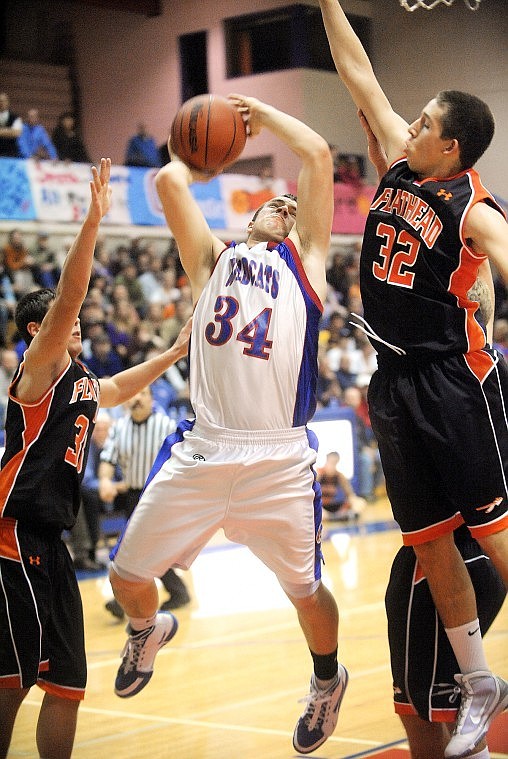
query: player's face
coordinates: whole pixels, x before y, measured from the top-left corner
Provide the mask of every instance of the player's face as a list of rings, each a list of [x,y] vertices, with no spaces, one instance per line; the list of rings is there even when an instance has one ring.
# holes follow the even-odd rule
[[[421,177],[441,176],[444,168],[448,169],[448,163],[444,161],[446,148],[450,143],[449,139],[445,140],[441,138],[443,109],[434,98],[426,106],[418,119],[409,126],[409,136],[406,142],[405,150],[409,168]]]
[[[295,201],[289,198],[283,197],[276,197],[264,204],[252,224],[251,231],[255,231],[257,240],[265,240],[278,242],[284,240],[291,230],[296,220],[296,212],[297,206]]]

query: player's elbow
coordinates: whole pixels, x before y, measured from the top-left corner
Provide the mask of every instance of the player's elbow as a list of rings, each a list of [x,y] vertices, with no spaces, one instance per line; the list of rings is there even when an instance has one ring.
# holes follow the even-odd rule
[[[330,149],[325,139],[316,134],[316,138],[312,142],[306,145],[308,158],[320,171],[333,173],[333,161]]]

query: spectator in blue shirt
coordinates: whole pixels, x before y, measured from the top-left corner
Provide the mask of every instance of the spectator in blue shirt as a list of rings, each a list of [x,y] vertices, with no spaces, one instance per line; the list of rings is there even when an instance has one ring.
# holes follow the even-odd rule
[[[153,167],[161,167],[161,162],[159,149],[154,139],[148,134],[144,123],[137,124],[137,133],[129,139],[126,150],[125,165],[130,166]]]
[[[98,378],[111,377],[121,371],[125,368],[119,355],[113,348],[109,336],[105,333],[98,335],[92,339],[91,346],[91,354],[86,360],[86,365]]]
[[[27,118],[23,125],[21,134],[18,139],[18,145],[20,154],[22,158],[46,159],[57,160],[57,152],[46,130],[39,120],[39,112],[37,108],[33,108],[27,111]]]

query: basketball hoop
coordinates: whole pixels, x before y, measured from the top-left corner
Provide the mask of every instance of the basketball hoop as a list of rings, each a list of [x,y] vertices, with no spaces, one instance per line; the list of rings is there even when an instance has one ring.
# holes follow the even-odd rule
[[[419,8],[423,8],[427,10],[431,10],[439,4],[443,4],[447,6],[451,6],[455,0],[399,0],[401,6],[406,10],[412,12]],[[464,0],[464,2],[469,9],[473,11],[478,10],[481,0]]]

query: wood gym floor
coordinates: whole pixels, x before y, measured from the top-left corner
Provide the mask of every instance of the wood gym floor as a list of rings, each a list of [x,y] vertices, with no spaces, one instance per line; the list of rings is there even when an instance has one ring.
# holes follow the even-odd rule
[[[294,612],[272,575],[246,550],[218,536],[199,557],[185,578],[192,596],[192,603],[176,612],[180,629],[172,642],[158,653],[152,682],[135,698],[123,700],[113,694],[113,683],[125,640],[124,623],[114,619],[103,607],[110,591],[104,575],[80,579],[85,612],[89,681],[86,698],[80,709],[74,759],[295,759],[291,733],[304,706],[297,701],[306,695],[312,664]],[[392,521],[387,501],[383,499],[367,507],[358,525],[349,526],[328,521],[324,523],[324,580],[337,599],[341,614],[339,656],[350,672],[350,682],[334,735],[312,755],[316,759],[410,759],[402,727],[393,710],[384,606],[383,600],[391,561],[400,544],[400,534]],[[20,710],[8,757],[37,757],[34,735],[41,692],[34,687]],[[505,606],[485,640],[491,668],[507,676],[508,602]],[[492,757],[508,759],[508,711],[499,717],[488,735]]]

